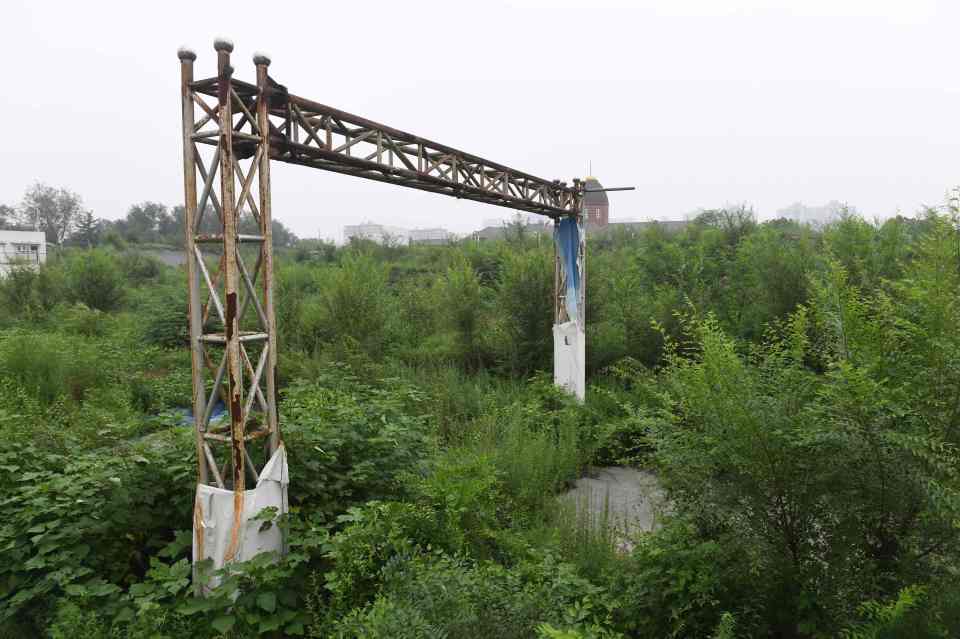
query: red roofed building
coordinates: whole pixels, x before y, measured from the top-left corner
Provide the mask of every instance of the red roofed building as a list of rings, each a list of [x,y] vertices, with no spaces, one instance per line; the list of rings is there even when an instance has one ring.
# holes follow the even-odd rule
[[[590,176],[585,178],[584,190],[585,189],[583,206],[586,217],[586,224],[587,228],[595,228],[606,227],[609,223],[609,206],[607,193],[602,191],[598,192],[590,192],[591,190],[602,189],[603,187],[595,177]]]

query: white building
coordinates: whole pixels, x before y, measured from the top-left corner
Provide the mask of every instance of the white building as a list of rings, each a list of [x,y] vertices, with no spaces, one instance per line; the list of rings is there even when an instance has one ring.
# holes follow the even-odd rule
[[[407,244],[409,239],[409,232],[405,229],[368,222],[361,224],[344,226],[344,239],[345,243],[349,243],[353,239],[363,239],[372,241],[381,244],[396,244],[400,245]]]
[[[27,264],[36,268],[41,264],[45,263],[47,254],[46,248],[45,233],[41,231],[24,231],[0,230],[0,277],[5,276],[16,264]]]
[[[853,212],[852,208],[836,200],[833,200],[822,206],[809,206],[798,202],[777,211],[776,217],[790,219],[801,223],[817,225],[829,224],[840,219],[847,210]]]
[[[430,228],[426,229],[414,229],[409,232],[409,240],[410,244],[445,244],[455,239],[455,235],[451,232],[442,228]]]

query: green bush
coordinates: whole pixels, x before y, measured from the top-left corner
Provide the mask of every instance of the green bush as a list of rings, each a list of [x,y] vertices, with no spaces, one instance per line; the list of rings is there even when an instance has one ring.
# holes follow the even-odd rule
[[[37,271],[30,267],[17,265],[10,269],[9,273],[0,281],[0,306],[13,317],[28,317],[39,309],[39,301],[35,285],[38,278]]]
[[[340,266],[332,271],[321,295],[325,335],[329,341],[348,338],[356,342],[370,356],[379,356],[385,346],[392,321],[393,301],[387,286],[386,270],[372,258],[357,254],[347,254],[343,259]]]
[[[899,312],[882,299],[867,301],[835,274],[816,295],[824,301],[810,313],[802,308],[745,358],[711,318],[692,326],[697,346],[692,358],[673,353],[667,379],[673,417],[655,424],[654,434],[661,477],[679,510],[751,542],[744,559],[766,575],[768,597],[762,614],[774,632],[835,633],[855,614],[856,600],[891,597],[906,579],[937,576],[940,562],[928,556],[934,546],[956,548],[959,532],[953,527],[960,503],[954,446],[934,443],[949,438],[942,416],[917,417],[925,391],[915,385],[932,363],[917,357],[926,339],[896,317]],[[819,376],[803,365],[813,351],[808,336],[811,320],[825,338],[813,356],[827,360],[828,372]],[[936,362],[945,348],[956,349],[955,338],[938,339]],[[917,300],[899,307],[910,313]]]
[[[0,480],[8,487],[0,501],[0,627],[41,625],[52,600],[65,595],[87,599],[109,612],[111,603],[125,586],[140,579],[147,568],[148,557],[171,540],[170,521],[189,521],[191,494],[181,489],[194,477],[193,465],[184,451],[193,446],[189,439],[170,438],[164,443],[115,458],[95,453],[69,457],[43,452],[31,446],[0,452]]]
[[[16,333],[6,336],[0,344],[0,374],[11,378],[42,402],[48,405],[63,396],[78,402],[83,401],[91,389],[107,383],[109,374],[95,348],[77,339],[63,336],[28,333]]]
[[[605,629],[609,622],[613,603],[601,588],[578,576],[569,565],[558,563],[549,558],[510,571],[494,563],[479,563],[435,553],[393,559],[383,570],[383,585],[380,596],[371,604],[339,620],[334,626],[331,636],[381,638],[394,637],[393,630],[406,620],[411,620],[410,638],[445,637],[449,639],[485,639],[489,637],[525,639],[534,635],[538,626],[546,622],[565,628],[595,628],[598,634],[588,636],[615,638],[616,634]],[[327,636],[317,632],[314,636]]]
[[[325,588],[330,594],[329,609],[333,619],[371,600],[382,583],[384,566],[397,557],[409,556],[422,548],[427,548],[443,538],[445,532],[436,519],[432,510],[425,506],[406,503],[372,501],[361,507],[352,508],[337,520],[348,525],[332,538],[326,556],[332,561],[332,568],[324,574]]]
[[[146,283],[155,281],[160,277],[164,269],[164,264],[158,259],[152,256],[142,253],[134,251],[126,251],[121,254],[119,261],[119,267],[125,275],[127,281],[136,286],[141,286]]]
[[[37,269],[27,266],[16,266],[4,277],[0,279],[0,306],[11,318],[34,321],[42,319],[51,309],[63,302],[66,296],[66,281],[60,261],[51,261]]]
[[[505,494],[509,496],[518,513],[530,513],[540,510],[545,501],[568,482],[575,479],[581,466],[586,462],[588,451],[581,446],[581,410],[571,398],[545,380],[531,381],[534,391],[510,404],[499,406],[477,419],[471,426],[472,432],[467,435],[472,447],[488,455],[497,469]]]
[[[72,256],[65,262],[70,296],[75,300],[81,302],[90,308],[102,311],[114,311],[122,306],[125,296],[123,275],[114,256],[103,250],[89,250]]]
[[[438,295],[445,321],[456,337],[458,359],[467,370],[476,370],[484,357],[481,351],[481,320],[484,310],[481,285],[473,268],[464,260],[450,267],[439,281]]]
[[[424,400],[416,390],[396,380],[387,380],[385,389],[361,383],[343,367],[334,367],[320,372],[313,382],[297,382],[286,389],[283,404],[284,439],[288,444],[291,465],[300,469],[290,492],[295,502],[331,520],[349,507],[373,499],[388,499],[404,493],[403,475],[423,467],[431,449],[426,420],[415,410]]]
[[[767,636],[769,629],[762,625],[755,612],[769,595],[763,576],[751,574],[751,567],[744,564],[742,540],[728,535],[710,538],[700,533],[692,523],[674,519],[654,533],[639,536],[631,553],[616,571],[608,574],[610,593],[622,604],[614,611],[615,627],[630,637],[708,637],[721,622],[725,613],[733,611],[745,636]]]
[[[89,308],[80,302],[72,305],[62,304],[55,307],[50,314],[50,324],[62,328],[65,332],[86,337],[105,337],[111,330],[115,329],[116,325],[112,318],[107,314],[101,311]]]
[[[496,309],[493,326],[494,347],[502,367],[513,374],[524,375],[547,367],[552,353],[553,298],[554,274],[552,259],[546,251],[524,251],[504,253],[498,279],[494,304]]]
[[[494,532],[499,526],[498,517],[502,502],[501,487],[496,468],[489,458],[461,449],[451,449],[440,454],[424,477],[414,476],[412,490],[414,498],[428,506],[434,511],[444,530],[446,539],[445,546],[473,556],[488,557],[492,555]]]
[[[189,328],[188,307],[182,287],[174,291],[166,289],[162,295],[154,294],[143,306],[137,314],[143,319],[141,323],[143,339],[147,342],[165,348],[175,348],[182,347],[189,342]]]

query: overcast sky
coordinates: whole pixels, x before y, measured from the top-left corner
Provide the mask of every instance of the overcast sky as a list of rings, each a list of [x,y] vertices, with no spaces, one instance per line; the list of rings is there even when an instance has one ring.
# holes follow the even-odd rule
[[[460,2],[178,2],[3,0],[0,10],[0,50],[4,59],[0,106],[4,132],[0,146],[0,203],[17,204],[27,186],[38,180],[77,191],[98,217],[116,219],[136,201],[183,202],[177,46],[189,45],[198,52],[196,75],[215,74],[214,36],[233,39],[236,77],[254,81],[251,53],[261,49],[272,56],[271,75],[295,93],[549,179],[584,176],[591,160],[594,174],[607,186],[637,185],[637,191],[611,195],[611,218],[674,219],[698,208],[746,201],[764,218],[798,200],[814,206],[836,198],[871,216],[886,216],[942,202],[947,190],[960,183],[960,48],[956,32],[960,3],[930,0],[707,0]],[[443,226],[464,233],[508,210],[335,174],[273,163],[273,214],[303,237],[340,237],[343,225],[369,220],[405,227]]]

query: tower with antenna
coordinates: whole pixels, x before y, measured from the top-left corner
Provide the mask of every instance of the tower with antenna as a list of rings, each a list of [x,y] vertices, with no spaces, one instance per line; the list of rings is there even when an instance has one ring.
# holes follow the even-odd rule
[[[583,203],[587,229],[594,229],[606,227],[609,223],[609,202],[607,194],[603,187],[596,177],[591,175],[586,177],[584,181],[584,198]]]

